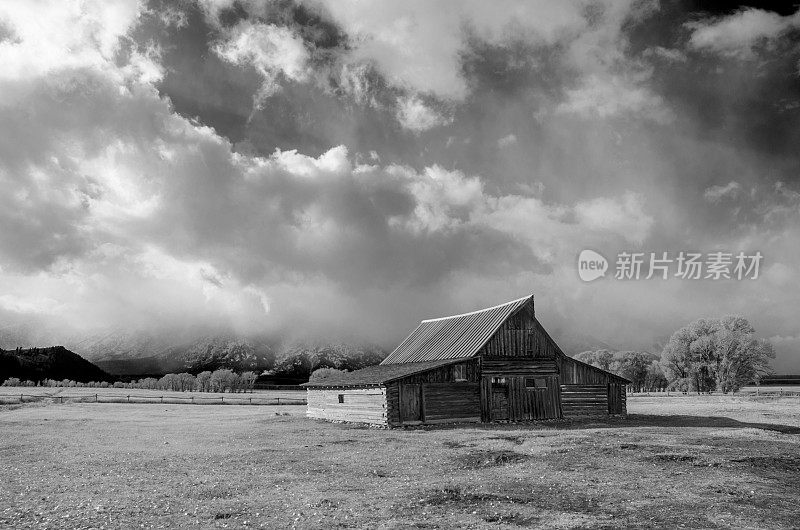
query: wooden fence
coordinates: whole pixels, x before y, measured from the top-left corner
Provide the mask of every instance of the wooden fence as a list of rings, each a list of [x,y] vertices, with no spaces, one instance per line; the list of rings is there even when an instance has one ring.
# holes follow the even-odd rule
[[[247,397],[239,396],[190,396],[138,395],[134,394],[126,395],[93,394],[73,395],[32,395],[21,393],[0,395],[0,404],[21,403],[48,401],[55,403],[75,402],[82,403],[143,403],[166,404],[223,405],[303,405],[307,402],[305,398],[265,397],[251,396]]]

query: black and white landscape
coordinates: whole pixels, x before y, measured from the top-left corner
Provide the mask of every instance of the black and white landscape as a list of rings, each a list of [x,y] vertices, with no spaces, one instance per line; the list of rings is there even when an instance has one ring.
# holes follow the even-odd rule
[[[0,528],[144,527],[518,527],[577,528],[611,527],[790,528],[796,525],[800,373],[800,148],[800,10],[790,3],[681,0],[478,1],[234,0],[8,0],[0,3],[0,491]],[[431,425],[434,394],[478,423]],[[598,407],[604,414],[574,419],[563,405],[565,396]],[[429,385],[454,383],[479,409]],[[403,429],[365,429],[376,402],[380,425]],[[355,397],[370,387],[383,393],[369,405]],[[455,315],[437,326],[420,321]],[[498,303],[509,310],[492,321]]]

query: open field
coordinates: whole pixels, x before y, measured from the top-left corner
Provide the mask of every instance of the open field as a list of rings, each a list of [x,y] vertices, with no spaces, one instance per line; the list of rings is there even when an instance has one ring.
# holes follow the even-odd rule
[[[800,398],[756,399],[722,396],[630,397],[628,419],[387,431],[304,419],[304,406],[248,407],[72,403],[0,405],[0,527],[23,528],[181,527],[274,528],[485,528],[533,526],[547,528],[797,528],[800,507]]]
[[[247,404],[260,405],[289,403],[300,404],[306,403],[306,390],[255,390],[251,392],[233,393],[197,392],[180,392],[160,390],[113,388],[61,387],[0,387],[0,404],[20,403],[20,401],[46,401],[58,403],[88,401],[104,403],[146,403],[159,404],[163,403],[184,404]]]

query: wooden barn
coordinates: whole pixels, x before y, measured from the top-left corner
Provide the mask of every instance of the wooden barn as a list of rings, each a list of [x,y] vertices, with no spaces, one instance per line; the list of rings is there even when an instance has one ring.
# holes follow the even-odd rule
[[[307,383],[307,417],[384,425],[389,427],[458,422],[522,421],[591,415],[625,414],[627,380],[566,356],[535,318],[533,295],[493,307],[455,316],[425,320],[379,365],[352,372],[333,375],[323,380]]]

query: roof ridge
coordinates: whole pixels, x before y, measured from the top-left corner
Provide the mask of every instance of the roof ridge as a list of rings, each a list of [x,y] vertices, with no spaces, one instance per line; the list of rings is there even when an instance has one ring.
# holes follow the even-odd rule
[[[421,321],[421,323],[433,322],[463,317],[475,314],[500,308],[501,307],[518,303],[524,300],[532,298],[534,294],[531,294],[526,296],[507,302],[499,304],[494,306],[473,311],[461,314],[442,317],[427,319]]]

